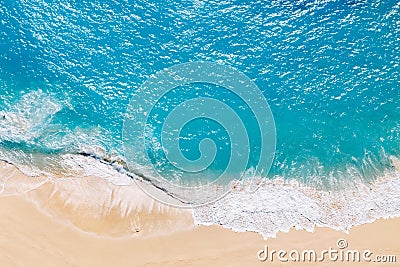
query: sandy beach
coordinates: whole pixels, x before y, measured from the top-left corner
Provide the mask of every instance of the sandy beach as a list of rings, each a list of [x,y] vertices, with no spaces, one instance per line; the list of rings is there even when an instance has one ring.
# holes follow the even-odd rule
[[[194,226],[190,210],[178,209],[164,206],[155,202],[135,187],[118,187],[95,177],[65,180],[54,182],[42,177],[26,177],[12,165],[2,163],[3,191],[0,200],[0,226],[2,230],[0,234],[0,266],[7,266],[238,266],[307,266],[311,264],[322,266],[395,266],[399,263],[386,263],[333,261],[327,258],[321,262],[282,262],[277,258],[260,261],[258,256],[266,256],[260,250],[286,250],[289,254],[290,250],[297,250],[301,253],[305,250],[314,250],[318,253],[323,250],[338,249],[337,241],[344,238],[348,249],[373,252],[370,258],[374,260],[376,255],[389,255],[400,256],[400,218],[380,220],[373,223],[354,227],[347,233],[325,228],[317,228],[314,233],[293,229],[287,233],[278,233],[277,237],[266,240],[258,233],[237,233],[219,226]],[[117,196],[124,194],[123,190],[127,190],[139,203],[134,210]],[[108,199],[102,202],[98,200],[108,195]],[[99,198],[90,200],[95,192]]]
[[[293,230],[288,233],[279,233],[276,239],[264,240],[259,234],[251,233],[235,233],[217,226],[199,227],[189,230],[147,238],[122,239],[118,240],[100,237],[83,233],[56,222],[36,209],[34,205],[18,197],[8,197],[0,199],[0,209],[1,245],[0,262],[2,266],[156,266],[290,266],[294,264],[307,267],[310,263],[300,263],[262,262],[258,260],[257,253],[267,245],[272,249],[279,250],[283,249],[292,250],[314,249],[319,250],[335,247],[338,239],[345,238],[352,249],[370,249],[375,254],[400,255],[400,219],[380,220],[374,223],[355,227],[347,234],[328,229],[317,229],[315,233]],[[366,263],[352,263],[327,261],[322,263],[312,263],[321,266],[366,266]],[[368,266],[396,266],[396,263],[368,263]]]

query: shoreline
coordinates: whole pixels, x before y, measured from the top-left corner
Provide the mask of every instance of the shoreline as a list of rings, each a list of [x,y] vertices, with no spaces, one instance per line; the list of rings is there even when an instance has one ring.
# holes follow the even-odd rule
[[[352,227],[347,233],[329,228],[316,226],[312,229],[300,230],[290,226],[286,231],[279,231],[275,237],[264,240],[263,236],[255,231],[238,231],[230,229],[225,225],[198,226],[191,210],[174,208],[160,204],[148,196],[134,183],[130,186],[118,186],[107,180],[92,175],[79,178],[64,178],[28,177],[14,166],[4,162],[1,165],[1,182],[3,187],[0,196],[0,226],[3,230],[0,236],[1,243],[0,264],[8,266],[24,266],[28,263],[43,266],[109,266],[114,265],[127,266],[264,266],[272,262],[262,262],[257,259],[257,252],[267,245],[272,249],[285,249],[289,251],[293,249],[311,249],[320,250],[335,247],[338,239],[345,238],[349,243],[349,248],[360,249],[371,249],[377,254],[394,254],[400,259],[400,217],[388,219],[374,219],[372,223],[368,223]],[[295,263],[273,262],[273,266],[290,266]],[[363,263],[345,263],[345,266],[364,266]],[[309,262],[296,262],[297,266],[309,266]],[[279,189],[278,185],[273,186]]]
[[[174,199],[150,183],[140,180],[134,181],[132,177],[119,170],[117,166],[100,163],[96,158],[70,155],[63,164],[70,166],[76,161],[79,168],[70,167],[71,175],[65,177],[64,174],[27,176],[22,168],[6,161],[0,161],[0,198],[6,196],[20,196],[31,202],[49,216],[63,223],[85,232],[112,238],[126,238],[158,235],[168,231],[179,231],[192,228],[198,225],[218,225],[235,232],[253,232],[262,235],[266,240],[280,232],[287,232],[292,228],[311,232],[318,227],[325,227],[346,232],[353,227],[373,222],[377,220],[400,217],[400,199],[395,197],[400,195],[400,160],[395,157],[391,158],[395,173],[386,173],[373,182],[356,182],[348,189],[335,191],[321,190],[293,181],[285,181],[279,177],[274,180],[263,181],[257,191],[248,194],[245,182],[236,182],[231,192],[218,202],[192,209],[166,205],[154,199]],[[141,188],[147,188],[145,193]],[[152,192],[152,198],[147,192]],[[114,230],[117,224],[119,230]],[[253,220],[262,220],[257,223]]]

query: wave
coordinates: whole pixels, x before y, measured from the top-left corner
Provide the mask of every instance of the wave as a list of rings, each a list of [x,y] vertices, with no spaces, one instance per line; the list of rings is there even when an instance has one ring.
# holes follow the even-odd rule
[[[62,109],[62,106],[49,95],[44,94],[42,90],[38,90],[24,94],[19,101],[11,106],[7,109],[0,112],[0,141],[19,142],[26,142],[24,143],[32,142],[41,136],[43,129],[47,129],[52,117]]]
[[[276,236],[277,232],[286,232],[293,228],[312,231],[317,227],[328,227],[336,230],[347,231],[353,226],[371,222],[380,218],[400,217],[400,162],[398,158],[391,156],[391,168],[374,182],[348,180],[349,185],[330,190],[318,189],[301,183],[295,180],[286,180],[282,178],[269,179],[259,179],[260,186],[257,191],[251,193],[246,190],[246,182],[235,182],[232,192],[220,200],[209,205],[192,209],[191,214],[196,225],[219,225],[240,232],[250,231],[262,234],[265,239]],[[148,197],[134,185],[138,180],[144,186],[153,187],[153,193],[161,197],[172,197],[164,190],[156,187],[145,177],[138,176],[127,171],[122,158],[106,156],[93,153],[83,152],[79,154],[64,154],[59,159],[60,165],[68,172],[47,174],[46,179],[38,179],[38,174],[31,178],[31,183],[21,187],[19,183],[8,185],[9,179],[4,176],[13,177],[13,172],[2,172],[3,184],[2,197],[8,194],[20,195],[27,194],[42,207],[58,191],[64,192],[59,197],[63,205],[72,206],[73,211],[81,211],[83,206],[87,207],[85,211],[90,218],[101,218],[108,215],[111,209],[121,215],[121,220],[126,220],[127,215],[145,210],[164,213],[171,210],[178,217],[189,210],[170,208]],[[72,215],[68,216],[53,208],[53,214],[68,221],[74,220]],[[121,236],[128,224],[124,223],[118,234],[107,232],[115,236]],[[74,222],[81,230],[92,232],[91,228]],[[187,224],[188,220],[186,216],[183,221],[178,219],[180,227],[184,227],[184,220]],[[141,233],[149,234],[152,230],[143,231],[143,226],[138,227]],[[104,181],[109,182],[113,189],[109,186],[101,189]],[[51,183],[53,189],[45,189],[47,184]],[[138,235],[132,232],[130,237]],[[26,171],[25,174],[33,175]]]
[[[334,190],[323,190],[304,185],[295,180],[285,181],[281,178],[266,182],[255,192],[249,193],[245,190],[246,185],[239,183],[232,192],[223,199],[213,205],[197,208],[192,212],[197,225],[209,225],[216,224],[240,232],[250,231],[262,234],[265,239],[276,236],[277,232],[288,232],[291,228],[302,229],[312,232],[317,227],[326,227],[342,231],[348,231],[351,227],[362,224],[369,223],[381,218],[391,218],[400,216],[400,164],[399,158],[391,157],[392,163],[392,168],[374,182],[353,182],[350,186]]]

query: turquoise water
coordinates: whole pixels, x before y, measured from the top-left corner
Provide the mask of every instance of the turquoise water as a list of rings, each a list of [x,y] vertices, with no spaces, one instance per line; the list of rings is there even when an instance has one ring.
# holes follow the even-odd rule
[[[68,1],[62,4],[51,1],[2,1],[0,7],[0,110],[5,117],[0,118],[0,156],[12,162],[23,164],[36,164],[38,168],[52,169],[53,157],[67,153],[97,153],[101,156],[124,156],[122,141],[122,130],[126,109],[135,90],[155,72],[176,64],[195,61],[209,61],[232,66],[250,77],[262,91],[269,104],[275,119],[277,141],[275,158],[268,177],[279,176],[316,185],[328,185],[344,179],[372,180],[386,170],[392,169],[388,156],[400,155],[400,7],[397,1],[348,0],[326,1],[180,1]],[[213,122],[197,121],[183,130],[182,136],[194,136],[182,142],[183,154],[194,160],[200,156],[196,144],[210,132],[221,148],[213,166],[213,171],[222,170],[227,163],[226,132]],[[153,110],[162,118],[168,110],[181,100],[204,95],[227,101],[239,111],[241,104],[234,96],[219,91],[212,87],[202,86],[196,89],[192,87],[179,88]],[[255,166],[260,148],[257,143],[260,133],[254,130],[252,113],[244,108],[240,116],[244,120],[252,138],[251,148],[253,153],[247,168]],[[154,162],[161,161],[162,157],[149,151]]]

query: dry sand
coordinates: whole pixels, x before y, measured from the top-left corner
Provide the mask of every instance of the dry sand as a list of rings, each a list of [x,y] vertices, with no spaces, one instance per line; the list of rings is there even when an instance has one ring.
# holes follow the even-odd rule
[[[100,179],[89,177],[82,179],[54,182],[40,177],[28,180],[12,166],[3,165],[1,176],[3,180],[3,189],[0,201],[0,266],[183,266],[307,266],[311,263],[300,263],[271,261],[261,262],[257,259],[257,252],[267,245],[270,250],[298,250],[313,249],[319,251],[330,248],[337,249],[337,239],[343,238],[347,240],[349,249],[370,250],[376,255],[396,255],[398,263],[348,263],[327,261],[320,263],[312,263],[322,266],[400,266],[400,219],[379,220],[373,223],[355,227],[348,234],[321,227],[312,233],[292,229],[289,233],[279,233],[275,239],[263,240],[261,235],[254,233],[236,233],[218,226],[206,226],[194,227],[190,211],[170,208],[150,201],[147,196],[129,187],[120,189]],[[119,190],[127,190],[129,194],[135,193],[135,200],[140,202],[139,208],[134,208],[116,196],[125,194]],[[106,199],[100,206],[98,200],[89,201],[94,192],[101,196],[113,195],[114,199]],[[29,184],[34,179],[35,185]],[[24,190],[20,189],[23,183]],[[120,210],[124,211],[122,216]]]

